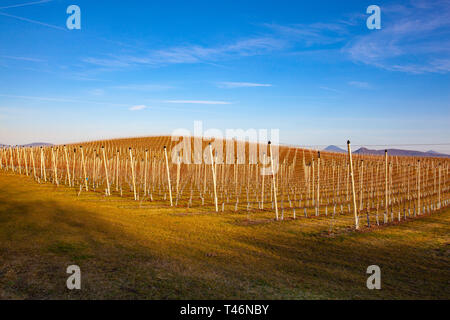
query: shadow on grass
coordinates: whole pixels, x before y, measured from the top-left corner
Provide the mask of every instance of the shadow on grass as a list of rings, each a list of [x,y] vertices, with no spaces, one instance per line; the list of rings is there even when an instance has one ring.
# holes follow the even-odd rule
[[[96,207],[96,202],[89,198],[92,209],[87,209],[62,191],[48,193],[48,186],[40,186],[16,177],[4,179],[0,180],[0,297],[6,299],[14,298],[41,299],[216,299],[236,298],[240,299],[369,298],[433,298],[448,299],[450,295],[447,288],[449,263],[448,245],[449,217],[437,216],[368,233],[342,233],[333,238],[322,235],[329,223],[322,219],[252,224],[238,222],[245,220],[245,215],[201,215],[186,217],[169,214],[163,222],[158,215],[148,222],[156,225],[138,225],[146,221],[130,210],[120,210],[118,214],[130,214],[131,224],[136,220],[135,227],[150,228],[149,233],[141,234],[139,229],[126,228],[118,217],[98,214],[100,210],[108,210],[108,207]],[[366,287],[366,267],[374,263],[382,268],[382,291],[369,291]],[[69,291],[66,287],[66,267],[77,263],[82,271],[82,291]],[[153,234],[157,229],[164,232]]]
[[[333,238],[321,236],[316,232],[300,232],[296,234],[287,230],[266,231],[264,238],[249,238],[238,235],[237,240],[252,248],[251,252],[272,252],[274,256],[271,264],[263,261],[254,264],[253,274],[272,271],[274,276],[271,280],[296,290],[299,286],[310,290],[319,296],[352,299],[450,299],[450,290],[447,283],[450,278],[450,253],[448,241],[449,221],[447,216],[437,215],[372,232],[357,232],[342,234]],[[367,277],[366,270],[369,265],[379,265],[382,271],[382,290],[368,290],[366,286]]]

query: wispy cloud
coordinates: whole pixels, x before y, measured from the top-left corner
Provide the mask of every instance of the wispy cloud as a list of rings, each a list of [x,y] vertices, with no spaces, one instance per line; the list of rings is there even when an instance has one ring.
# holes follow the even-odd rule
[[[371,85],[369,83],[361,81],[350,81],[347,83],[351,86],[359,88],[363,88],[367,89],[371,88]]]
[[[83,58],[82,61],[86,63],[98,66],[112,68],[123,68],[144,65],[154,67],[158,67],[173,64],[188,64],[203,63],[212,64],[224,60],[258,55],[271,54],[285,50],[294,49],[320,49],[320,46],[338,43],[343,41],[348,37],[349,33],[347,24],[337,22],[335,23],[322,23],[283,25],[275,24],[261,24],[264,30],[260,35],[231,41],[227,44],[205,46],[193,44],[170,47],[154,50],[149,50],[145,53],[122,55],[115,55],[93,56]]]
[[[210,63],[224,59],[229,59],[235,57],[250,56],[262,54],[281,49],[285,46],[285,41],[281,39],[277,39],[273,37],[256,37],[237,41],[225,45],[208,47],[196,45],[190,45],[179,47],[171,47],[163,49],[151,51],[145,54],[135,55],[121,55],[102,57],[88,57],[83,59],[84,62],[99,66],[117,68],[142,65],[159,66],[175,64]]]
[[[256,83],[246,82],[219,82],[218,85],[218,87],[223,88],[234,88],[253,87],[270,87],[273,85],[271,84]]]
[[[7,59],[23,61],[38,62],[43,62],[46,61],[41,59],[29,57],[13,56],[8,56],[0,55],[0,58]]]
[[[131,111],[138,111],[143,110],[149,108],[148,106],[144,105],[135,105],[137,106],[133,106],[128,109]]]
[[[229,41],[223,44],[200,45],[195,43],[178,46],[170,46],[157,49],[136,48],[125,44],[128,48],[127,53],[107,54],[99,54],[85,57],[81,59],[87,69],[97,66],[104,70],[138,67],[159,67],[176,64],[216,64],[221,61],[260,55],[272,55],[277,53],[302,54],[310,53],[316,58],[322,54],[331,54],[335,58],[348,58],[356,63],[369,65],[387,70],[411,73],[427,73],[432,72],[443,73],[450,72],[450,65],[448,57],[450,53],[450,7],[447,0],[428,1],[418,0],[410,0],[409,3],[382,6],[382,30],[363,30],[364,35],[354,36],[363,28],[367,15],[359,12],[350,13],[331,22],[319,22],[307,24],[291,24],[283,25],[275,23],[259,24],[263,29],[259,34]],[[223,82],[218,85],[225,88],[269,86],[265,84],[239,82]],[[135,86],[131,85],[127,88],[123,87],[118,89],[149,91],[164,90],[162,88],[141,85]],[[0,12],[3,15],[67,31],[65,28]]]
[[[100,105],[121,106],[129,106],[129,104],[122,104],[114,103],[106,101],[93,101],[76,99],[68,98],[50,97],[32,96],[30,96],[12,95],[8,94],[0,94],[0,97],[4,97],[17,99],[21,99],[39,101],[61,102],[72,103],[96,104]]]
[[[0,16],[1,15],[19,20],[20,20],[43,26],[49,27],[51,28],[60,30],[64,31],[68,31],[68,29],[58,26],[46,23],[40,21],[34,20],[19,16],[9,14],[2,12],[0,12]]]
[[[52,0],[41,0],[39,1],[29,2],[18,4],[12,5],[1,7],[0,6],[0,10],[12,8],[27,6],[38,4],[48,3],[49,2],[54,1]]]
[[[164,85],[152,84],[131,84],[127,85],[114,86],[111,88],[124,90],[143,91],[161,91],[168,90],[174,88],[173,86]]]
[[[227,105],[231,104],[231,102],[221,101],[201,100],[165,100],[164,103],[183,104],[197,104],[216,105]]]
[[[341,93],[343,92],[337,89],[332,88],[325,86],[321,86],[318,88],[322,88],[321,89],[337,93]]]
[[[370,65],[388,70],[419,74],[424,73],[445,73],[450,71],[450,66],[448,57],[450,53],[450,7],[447,1],[434,1],[431,6],[428,2],[420,1],[412,1],[408,4],[382,7],[382,29],[370,32],[351,41],[343,50],[354,62]]]
[[[92,89],[91,91],[90,89],[88,93],[91,95],[96,96],[102,96],[106,93],[105,92],[103,89]]]
[[[291,45],[300,45],[308,48],[313,46],[334,44],[343,41],[349,33],[347,26],[341,23],[322,23],[307,24],[295,24],[289,25],[269,24],[265,24],[265,26],[283,38],[288,40]]]
[[[117,57],[97,58],[92,57],[82,59],[83,63],[84,62],[98,66],[103,67],[114,68],[118,68],[127,67],[131,65],[131,63],[122,58]]]

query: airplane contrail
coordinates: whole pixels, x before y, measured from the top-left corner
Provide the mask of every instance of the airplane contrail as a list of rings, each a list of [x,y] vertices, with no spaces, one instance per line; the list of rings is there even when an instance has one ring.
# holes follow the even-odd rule
[[[13,5],[2,7],[0,7],[0,10],[5,9],[19,7],[27,6],[36,4],[45,3],[53,1],[54,0],[40,0],[42,1],[37,1],[24,3],[20,4]]]
[[[18,16],[7,14],[3,12],[0,12],[0,16],[1,15],[13,18],[20,20],[25,21],[36,24],[60,30],[67,31],[65,28],[49,24],[35,20],[30,19]]]

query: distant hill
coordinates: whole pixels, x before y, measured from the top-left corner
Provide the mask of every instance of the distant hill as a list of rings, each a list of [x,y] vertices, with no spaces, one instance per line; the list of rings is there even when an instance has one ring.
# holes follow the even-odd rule
[[[345,153],[348,151],[345,151],[345,150],[338,147],[334,145],[330,145],[323,150],[325,151],[339,153]]]
[[[40,142],[36,142],[32,143],[23,145],[20,145],[20,147],[33,147],[48,146],[52,146],[54,145],[50,143]],[[10,147],[10,145],[8,145],[0,144],[0,147]]]
[[[394,156],[398,156],[427,157],[450,157],[450,155],[439,153],[431,150],[426,152],[416,151],[412,150],[392,149],[387,149],[388,151],[388,155]],[[355,154],[359,154],[380,155],[384,155],[385,151],[386,150],[376,150],[370,149],[363,147],[353,152]]]
[[[431,150],[430,150],[425,153],[428,153],[433,154],[437,156],[439,156],[448,157],[449,155],[441,153]]]
[[[48,146],[52,146],[54,145],[50,143],[40,142],[35,142],[33,143],[28,144],[24,145],[20,145],[23,147],[33,147]]]

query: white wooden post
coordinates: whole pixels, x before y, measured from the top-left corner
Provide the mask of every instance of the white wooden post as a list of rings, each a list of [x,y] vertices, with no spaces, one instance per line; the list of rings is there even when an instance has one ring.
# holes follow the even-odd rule
[[[319,215],[320,205],[320,161],[320,150],[318,153],[317,174],[317,195],[316,200],[317,198],[316,207],[316,214]]]
[[[106,178],[107,188],[107,195],[109,196],[111,195],[110,188],[108,173],[108,165],[106,157],[105,150],[104,146],[102,146],[102,149],[104,164]]]
[[[438,177],[438,209],[442,208],[441,207],[441,163],[439,163],[439,168],[438,172],[439,176]]]
[[[84,180],[85,186],[85,190],[88,191],[88,185],[87,174],[86,165],[84,157],[84,151],[82,146],[80,146],[81,154],[81,162],[83,169]]]
[[[214,194],[215,200],[215,204],[216,212],[218,212],[218,201],[216,187],[216,175],[214,161],[212,150],[212,147],[210,143],[209,144],[210,154],[211,160],[211,164],[213,180]]]
[[[386,148],[385,153],[385,206],[384,219],[384,223],[386,223],[388,218],[388,208],[389,204],[388,197],[388,159],[388,153]]]
[[[350,142],[348,139],[347,143],[348,147],[348,153],[350,170],[352,189],[353,205],[355,222],[355,227],[357,231],[359,228],[359,222],[356,204],[356,196],[355,191],[354,176],[352,160],[352,156]]]
[[[31,159],[33,167],[33,172],[35,180],[36,178],[36,171],[34,157],[33,153],[33,149],[34,148],[30,147],[30,151]]]
[[[137,200],[136,185],[135,177],[134,166],[134,162],[132,153],[132,149],[130,146],[129,148],[130,163],[132,174],[132,181],[133,185],[134,199]]]
[[[54,183],[58,186],[59,184],[57,172],[56,161],[53,146],[51,149],[52,157],[52,159],[54,175]]]
[[[70,169],[68,157],[67,150],[66,146],[64,144],[64,149],[66,165],[67,174],[67,178],[69,182],[69,187],[71,187],[71,180]]]
[[[273,191],[275,206],[276,220],[278,220],[278,214],[277,195],[277,191],[275,175],[274,167],[273,162],[273,154],[272,150],[271,141],[268,141],[269,148],[270,154],[270,158],[272,174],[273,187]]]
[[[145,150],[145,155],[144,172],[144,196],[148,195],[147,194],[147,179],[148,163],[147,165],[148,159],[148,150]]]
[[[264,170],[262,178],[262,182],[261,199],[261,209],[264,209],[264,194],[265,172],[266,158],[266,154],[264,151],[263,156],[263,162]]]
[[[420,179],[421,181],[420,172],[420,160],[418,160],[418,164],[417,175],[418,176],[417,181],[418,188],[417,189],[417,214],[419,215],[421,211],[420,208],[420,195],[421,197],[420,190]]]
[[[170,205],[173,206],[172,195],[171,184],[170,177],[170,173],[168,159],[166,146],[164,146],[165,161],[166,165],[167,175],[168,185],[169,191]]]

